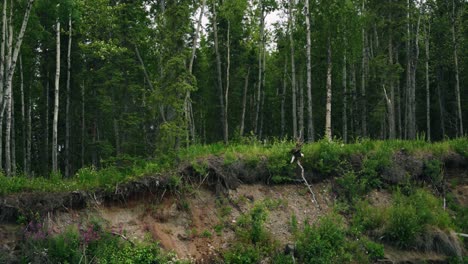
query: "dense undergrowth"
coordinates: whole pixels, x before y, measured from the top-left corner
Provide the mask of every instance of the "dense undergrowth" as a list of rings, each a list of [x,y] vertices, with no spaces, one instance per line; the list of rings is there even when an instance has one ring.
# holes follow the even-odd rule
[[[201,168],[204,163],[199,161],[209,156],[220,156],[226,166],[240,159],[253,166],[263,160],[267,160],[267,165],[273,183],[279,183],[287,181],[294,175],[294,166],[289,165],[290,156],[289,152],[295,144],[289,141],[274,140],[270,142],[263,142],[247,137],[239,142],[226,146],[221,143],[206,145],[195,145],[180,150],[176,153],[169,153],[154,159],[144,159],[126,156],[117,157],[102,162],[102,167],[98,169],[91,167],[82,168],[71,178],[65,179],[59,174],[52,174],[47,177],[27,177],[23,175],[12,177],[6,177],[0,174],[0,195],[26,191],[59,192],[113,188],[116,184],[139,178],[146,175],[169,172],[175,170],[180,163],[190,163]],[[329,142],[324,140],[314,143],[304,145],[303,150],[305,157],[303,161],[304,168],[308,171],[313,171],[322,177],[344,175],[351,171],[357,173],[356,177],[366,181],[365,185],[373,188],[381,185],[379,173],[382,168],[392,166],[392,155],[399,150],[414,156],[431,155],[430,160],[440,160],[445,155],[451,152],[456,152],[464,157],[468,157],[468,138],[461,138],[441,142],[429,143],[422,140],[409,141],[395,140],[380,141],[370,140],[360,140],[351,144],[343,144],[339,142]],[[362,164],[358,171],[353,168],[352,157],[357,157]]]

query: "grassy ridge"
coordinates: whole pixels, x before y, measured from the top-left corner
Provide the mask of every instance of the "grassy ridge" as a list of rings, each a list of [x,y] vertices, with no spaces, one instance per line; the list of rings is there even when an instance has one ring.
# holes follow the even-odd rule
[[[31,192],[39,191],[46,192],[62,192],[114,187],[118,183],[129,181],[144,176],[172,170],[180,163],[185,162],[196,164],[205,157],[212,155],[222,157],[226,165],[240,159],[249,164],[256,164],[263,159],[267,160],[268,168],[273,177],[279,181],[292,175],[294,166],[289,165],[290,151],[295,144],[290,141],[282,141],[262,142],[255,139],[248,138],[226,146],[221,143],[206,145],[196,145],[182,149],[177,153],[171,153],[152,160],[147,160],[125,156],[113,158],[103,162],[99,170],[92,168],[82,168],[72,177],[68,179],[63,179],[60,174],[53,174],[48,177],[39,177],[29,178],[21,175],[9,178],[0,174],[0,195],[8,194],[26,191]],[[468,137],[433,143],[428,143],[422,140],[407,141],[397,140],[383,141],[363,140],[350,144],[344,144],[336,142],[321,141],[304,145],[303,150],[305,157],[303,161],[306,170],[313,170],[323,175],[342,174],[349,169],[350,164],[346,161],[353,155],[362,157],[364,173],[377,177],[379,167],[391,165],[391,157],[394,152],[403,149],[412,155],[432,155],[434,159],[440,159],[449,152],[456,152],[468,159]]]

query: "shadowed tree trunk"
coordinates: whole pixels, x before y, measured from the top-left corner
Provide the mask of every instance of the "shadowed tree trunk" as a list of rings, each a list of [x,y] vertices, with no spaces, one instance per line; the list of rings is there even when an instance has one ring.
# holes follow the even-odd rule
[[[344,143],[348,143],[348,129],[347,125],[348,121],[347,122],[348,116],[347,118],[348,101],[347,80],[347,68],[346,66],[347,62],[346,51],[344,52],[343,61],[343,74],[342,78],[343,92],[343,108],[342,115],[343,135],[343,139]]]
[[[70,95],[71,91],[70,87],[71,71],[71,55],[72,33],[72,24],[71,11],[69,17],[69,37],[68,41],[67,62],[67,72],[66,95],[66,119],[65,117],[66,122],[66,126],[65,149],[65,177],[69,177],[71,172],[70,147],[70,139],[71,135],[70,126]]]
[[[457,136],[464,136],[463,123],[461,103],[460,86],[459,76],[458,53],[458,41],[456,35],[456,30],[455,26],[456,22],[455,5],[455,0],[452,0],[452,6],[451,25],[453,48],[454,61],[455,79],[455,93],[456,97],[458,126],[457,127]]]
[[[242,137],[244,133],[245,117],[246,107],[247,95],[249,80],[250,71],[250,67],[249,67],[246,74],[243,92],[242,107],[242,112],[240,128],[240,136]]]
[[[425,45],[425,52],[426,58],[425,62],[426,92],[426,128],[427,140],[431,142],[431,137],[430,106],[430,93],[429,72],[429,38],[430,26],[429,24],[429,29],[426,28],[426,24],[428,24],[428,20],[424,25]]]
[[[293,36],[294,22],[292,9],[293,1],[289,0],[289,37],[290,41],[291,57],[291,77],[292,99],[292,113],[293,133],[293,137],[296,138],[298,137],[297,132],[297,111],[296,88],[296,79],[295,60],[294,41]]]
[[[222,81],[221,60],[219,51],[217,21],[217,15],[216,6],[213,2],[213,23],[215,51],[216,55],[217,71],[218,90],[221,113],[220,112],[223,134],[223,139],[225,144],[229,143],[228,142],[228,138],[225,120],[224,105],[224,100],[223,96],[224,92]]]

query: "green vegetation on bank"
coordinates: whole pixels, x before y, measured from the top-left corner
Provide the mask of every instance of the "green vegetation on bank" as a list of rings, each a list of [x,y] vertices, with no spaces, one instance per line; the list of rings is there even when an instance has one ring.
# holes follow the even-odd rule
[[[203,159],[212,156],[217,156],[222,158],[226,166],[240,159],[248,165],[255,167],[259,162],[264,160],[274,182],[286,181],[294,175],[294,166],[289,164],[290,156],[289,152],[295,143],[288,141],[274,140],[270,142],[262,142],[252,138],[245,138],[239,142],[226,145],[220,143],[208,145],[195,145],[182,149],[177,153],[168,153],[152,160],[146,160],[125,156],[110,159],[104,162],[102,168],[84,168],[80,170],[72,177],[65,179],[59,174],[52,174],[48,178],[19,176],[13,177],[0,176],[0,195],[3,195],[25,191],[30,192],[38,191],[47,192],[63,192],[79,190],[91,190],[99,188],[113,188],[118,184],[144,176],[167,172],[176,169],[177,165],[183,163],[188,163],[203,170]],[[440,162],[432,162],[427,168],[437,170],[442,158],[450,152],[456,152],[466,158],[468,157],[468,138],[460,138],[441,142],[429,143],[422,140],[408,141],[397,140],[385,141],[363,140],[350,144],[343,144],[339,142],[329,142],[325,140],[304,145],[303,150],[304,155],[303,164],[306,170],[316,172],[323,177],[344,175],[350,177],[357,177],[361,183],[374,187],[380,185],[380,177],[379,173],[383,167],[389,167],[392,163],[392,155],[397,151],[403,151],[415,156],[427,156],[429,162],[436,160]],[[362,164],[358,171],[354,171],[351,157],[357,157]],[[431,177],[437,177],[429,171]],[[356,175],[349,174],[350,171]]]

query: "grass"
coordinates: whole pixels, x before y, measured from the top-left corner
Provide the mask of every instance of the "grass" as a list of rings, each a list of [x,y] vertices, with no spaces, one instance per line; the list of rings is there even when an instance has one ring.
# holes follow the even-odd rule
[[[202,160],[209,156],[223,157],[224,165],[228,166],[237,159],[254,168],[262,160],[267,160],[267,168],[271,175],[274,183],[287,182],[294,174],[294,166],[289,164],[290,156],[290,151],[294,146],[294,142],[282,140],[274,140],[270,142],[262,142],[248,137],[246,140],[226,146],[221,143],[206,145],[195,145],[182,149],[178,152],[160,156],[156,159],[150,160],[126,156],[112,158],[103,162],[103,168],[98,170],[93,168],[82,168],[72,177],[64,180],[59,174],[52,177],[41,177],[29,178],[21,175],[9,178],[0,174],[0,195],[21,192],[65,192],[79,190],[90,190],[100,188],[112,188],[117,184],[148,175],[167,172],[173,170],[181,162],[191,163],[198,172],[205,172],[206,166]],[[431,154],[434,159],[439,159],[451,151],[468,158],[468,138],[460,138],[441,142],[429,143],[422,140],[405,141],[401,140],[360,140],[350,144],[344,144],[338,141],[330,142],[323,140],[303,146],[304,159],[303,163],[305,170],[313,170],[323,177],[327,177],[345,174],[352,169],[349,160],[352,156],[362,156],[363,164],[362,171],[356,172],[359,179],[363,179],[374,188],[380,184],[377,180],[379,170],[383,167],[391,165],[392,154],[396,151],[403,150],[413,155]]]

